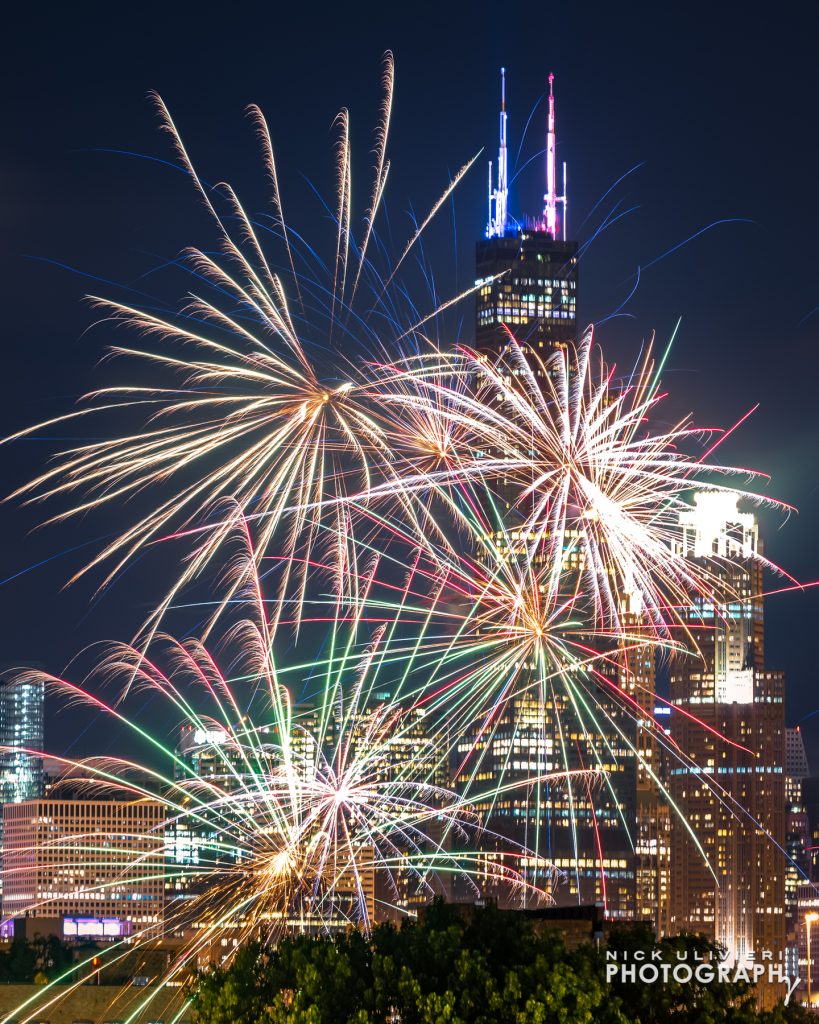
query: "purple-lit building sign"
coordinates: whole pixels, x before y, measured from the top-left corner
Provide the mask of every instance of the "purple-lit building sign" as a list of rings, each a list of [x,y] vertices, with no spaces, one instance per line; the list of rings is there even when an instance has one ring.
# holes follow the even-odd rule
[[[113,918],[67,917],[63,919],[62,931],[65,938],[108,938],[115,939],[130,936],[132,932],[132,922]]]

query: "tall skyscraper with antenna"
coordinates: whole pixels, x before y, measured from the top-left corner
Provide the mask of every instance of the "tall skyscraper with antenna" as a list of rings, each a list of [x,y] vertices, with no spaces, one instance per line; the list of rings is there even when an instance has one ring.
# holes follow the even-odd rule
[[[564,687],[531,680],[497,712],[488,731],[480,722],[461,744],[459,763],[469,756],[469,772],[482,780],[481,788],[492,793],[494,781],[514,785],[479,809],[487,817],[487,853],[496,860],[504,856],[504,840],[532,851],[536,856],[511,864],[537,886],[545,881],[546,864],[556,865],[562,878],[555,894],[558,904],[605,902],[609,917],[632,918],[635,908],[634,824],[636,817],[635,758],[620,734],[603,735],[578,718],[577,709]],[[510,344],[510,332],[530,359],[534,353],[545,359],[558,350],[571,348],[577,338],[578,243],[567,238],[565,164],[562,195],[557,193],[556,128],[554,75],[550,74],[545,137],[545,185],[543,210],[537,217],[513,217],[509,202],[508,121],[505,68],[502,72],[498,160],[495,168],[490,164],[487,227],[476,248],[476,348],[490,359],[502,354]],[[525,558],[525,543],[515,545],[520,510],[502,479],[492,483],[507,539],[507,558]],[[604,769],[607,781],[603,786],[576,779],[548,786],[535,781],[544,775],[582,769]],[[602,687],[594,699],[612,704],[611,714],[620,712]],[[468,785],[467,774],[454,780],[461,788]],[[631,668],[623,665],[621,686]]]
[[[551,349],[574,342],[576,335],[578,269],[577,262],[577,243],[566,239],[565,164],[563,196],[556,195],[556,163],[554,75],[549,75],[549,104],[545,150],[546,160],[544,209],[541,217],[515,219],[509,213],[509,175],[507,141],[506,76],[502,68],[499,144],[496,181],[493,186],[493,164],[489,165],[489,215],[484,239],[476,244],[476,278],[479,285],[476,316],[476,345],[481,350],[497,355],[508,343],[507,326],[519,341],[544,355]]]

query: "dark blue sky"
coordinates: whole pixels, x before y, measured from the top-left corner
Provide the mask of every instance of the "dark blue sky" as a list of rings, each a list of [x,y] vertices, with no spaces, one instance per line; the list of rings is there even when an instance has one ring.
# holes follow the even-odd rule
[[[593,243],[581,267],[581,319],[596,320],[617,309],[632,289],[638,266],[644,268],[626,313],[599,329],[606,350],[625,364],[652,329],[665,340],[680,316],[682,323],[666,377],[677,411],[694,410],[700,423],[729,425],[758,401],[761,408],[722,451],[724,458],[771,472],[771,492],[799,507],[798,517],[765,523],[768,554],[804,581],[819,578],[819,429],[817,414],[819,307],[815,42],[819,25],[803,3],[767,7],[682,4],[482,5],[347,6],[344,15],[311,5],[249,5],[238,2],[218,8],[183,4],[67,7],[12,16],[1,60],[5,102],[0,193],[0,281],[3,292],[1,433],[67,410],[82,391],[114,378],[112,367],[95,367],[109,336],[87,328],[95,316],[80,300],[88,289],[122,297],[122,292],[49,263],[173,296],[180,282],[150,272],[189,244],[207,244],[208,225],[184,177],[159,164],[104,149],[172,158],[145,95],[153,87],[165,97],[206,179],[233,181],[253,208],[265,205],[264,184],[244,106],[257,101],[270,118],[290,221],[309,231],[328,232],[304,174],[326,195],[331,188],[332,118],[341,104],[351,108],[357,151],[355,181],[366,180],[383,50],[395,50],[397,78],[388,204],[396,238],[409,231],[408,208],[423,214],[453,172],[483,145],[488,149],[457,193],[432,255],[442,293],[473,278],[473,244],[485,225],[485,160],[496,147],[498,67],[507,65],[511,154],[551,69],[557,76],[559,158],[569,161],[570,225],[577,226],[616,179],[640,163],[579,232],[583,241],[608,210],[630,211]],[[138,568],[89,614],[89,586],[57,592],[82,553],[60,558],[0,586],[0,661],[36,661],[58,670],[77,648],[98,637],[128,637],[157,589],[151,571]],[[791,722],[819,707],[815,637],[819,626],[819,592],[789,595],[768,603],[768,663],[786,669]],[[0,579],[117,527],[117,516],[29,534],[43,512],[3,506]],[[0,450],[0,470],[9,488],[42,467],[54,445],[39,440]],[[513,210],[538,211],[542,162],[537,158],[521,173],[512,195]],[[544,112],[537,109],[519,163],[539,149]],[[717,220],[748,220],[715,226],[657,264],[655,258]]]

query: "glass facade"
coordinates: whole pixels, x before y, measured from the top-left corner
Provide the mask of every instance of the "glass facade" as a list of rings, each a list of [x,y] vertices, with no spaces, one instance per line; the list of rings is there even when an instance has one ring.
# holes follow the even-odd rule
[[[605,902],[609,918],[634,917],[636,876],[633,836],[637,815],[635,726],[623,713],[619,690],[627,690],[635,668],[612,657],[607,679],[570,677],[539,684],[533,665],[531,683],[520,680],[515,693],[496,711],[489,731],[481,723],[460,742],[456,766],[453,781],[459,790],[494,792],[501,782],[505,791],[479,807],[487,822],[482,844],[486,857],[495,864],[507,857],[511,869],[521,868],[527,884],[548,889],[548,875],[553,866],[559,873],[554,895],[558,905]],[[503,354],[513,336],[524,352],[537,378],[549,370],[542,365],[555,351],[570,350],[577,340],[578,243],[556,239],[544,230],[524,229],[477,242],[475,348],[489,358]],[[506,508],[502,529],[491,537],[496,549],[511,559],[523,559],[530,536],[523,535],[516,520],[516,499],[503,478],[491,483]],[[573,537],[567,537],[565,570],[570,574],[583,572],[583,563]],[[535,905],[538,893],[492,893],[502,903]],[[519,861],[513,851],[523,846],[537,856]],[[605,708],[606,715],[588,715],[586,708]]]
[[[785,843],[785,760],[784,681],[782,673],[764,667],[763,583],[757,525],[753,514],[739,512],[735,497],[710,492],[696,495],[692,512],[680,516],[682,555],[694,559],[707,558],[717,589],[726,599],[717,605],[694,597],[684,615],[700,657],[678,657],[671,661],[669,675],[671,703],[686,713],[673,715],[673,737],[684,759],[670,769],[670,792],[681,813],[672,828],[672,926],[704,933],[737,957],[785,952],[785,867],[781,853]],[[694,835],[681,825],[683,815]]]
[[[499,353],[507,344],[509,329],[523,346],[538,350],[541,356],[547,356],[551,348],[573,343],[576,337],[578,269],[577,260],[577,242],[557,241],[544,232],[523,231],[516,234],[477,242],[476,252],[477,299],[476,320],[476,347],[482,351]]]
[[[0,793],[3,804],[18,803],[43,796],[43,760],[28,751],[41,751],[43,745],[44,683],[40,680],[0,680],[0,744],[5,750],[0,756]]]

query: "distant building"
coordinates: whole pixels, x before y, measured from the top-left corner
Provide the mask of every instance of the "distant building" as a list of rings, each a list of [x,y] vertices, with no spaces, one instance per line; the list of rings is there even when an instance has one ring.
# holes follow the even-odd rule
[[[798,976],[800,980],[794,1000],[815,1008],[819,1002],[817,988],[818,980],[816,970],[819,963],[819,890],[812,882],[804,881],[799,883],[797,890],[797,922],[796,927],[798,958]]]
[[[786,728],[785,741],[785,850],[787,857],[785,864],[785,911],[788,970],[789,976],[793,978],[800,977],[799,962],[799,940],[800,922],[799,893],[804,891],[803,883],[810,878],[810,828],[802,785],[809,775],[809,768],[801,730],[797,728]]]
[[[526,910],[501,910],[497,915],[509,921],[524,921],[530,924],[534,933],[541,936],[546,931],[559,934],[567,950],[573,951],[586,944],[606,942],[613,929],[621,927],[618,922],[611,922],[602,903],[591,904],[580,904],[563,907],[549,907]],[[479,899],[461,902],[454,908],[459,919],[466,924],[471,924],[480,918],[486,907],[495,904],[490,900]],[[419,921],[423,922],[429,911],[425,910],[419,912]]]
[[[44,684],[42,680],[25,679],[0,679],[0,778],[0,801],[4,804],[17,803],[42,796],[43,786],[43,759],[31,751],[43,751]]]
[[[193,813],[194,796],[176,791],[170,794],[172,800],[180,805],[179,812],[167,821],[164,834],[167,863],[165,877],[167,897],[176,901],[174,916],[180,918],[182,905],[188,897],[196,893],[203,877],[222,862],[227,866],[236,861],[220,838],[224,832],[226,810],[210,811],[203,807]],[[181,729],[176,753],[175,778],[183,785],[190,786],[191,779],[201,779],[226,792],[240,788],[242,779],[248,768],[235,746],[229,743],[227,731],[217,727],[203,728],[185,725]]]
[[[392,705],[392,694],[387,690],[373,693],[366,705],[341,719],[338,714],[334,721],[335,730],[344,727],[351,758],[356,755],[356,748],[365,743],[365,749],[372,748],[374,736],[380,749],[380,756],[369,756],[369,772],[379,782],[389,783],[410,777],[419,784],[443,788],[448,786],[448,765],[442,756],[440,746],[430,735],[426,714],[422,708],[414,707],[404,711],[397,726],[382,736],[384,721],[381,712],[384,707]],[[410,859],[421,850],[427,853],[448,847],[450,840],[444,820],[432,816],[414,834],[414,846],[395,833],[392,862],[388,870],[373,857],[365,860],[366,867],[360,874],[368,915],[375,921],[397,921],[416,914],[435,896],[453,897],[452,877],[449,871],[425,873],[425,884],[421,882],[418,871],[401,867],[401,856]],[[338,741],[337,735],[325,738],[332,745],[325,751],[330,757]],[[433,787],[426,798],[435,807],[436,795]],[[340,888],[351,886],[342,878]]]
[[[656,720],[664,721],[666,708],[656,709],[656,666],[654,649],[637,647],[625,656],[621,673],[621,687],[646,713],[637,723],[636,744],[637,756],[636,773],[635,887],[634,919],[651,923],[657,936],[669,934],[671,927],[671,810],[663,788],[667,781],[667,751],[658,739]]]
[[[802,780],[801,790],[803,803],[807,814],[809,831],[810,875],[812,879],[819,879],[819,776],[810,776]]]
[[[42,680],[0,677],[0,804],[15,804],[43,796],[43,760],[35,752],[43,750],[44,684]],[[2,815],[0,811],[0,852],[3,846]],[[0,897],[2,893],[2,875],[0,875]]]
[[[785,795],[787,804],[803,804],[803,799],[802,785],[804,780],[810,776],[810,770],[801,729],[798,726],[794,728],[787,728],[785,735]]]
[[[155,925],[159,936],[163,919],[165,856],[164,836],[165,810],[161,803],[149,800],[43,799],[7,805],[3,809],[4,843],[2,854],[2,907],[4,919],[27,916],[65,920],[68,935],[77,936],[80,920],[108,921],[111,935],[124,933],[124,924],[144,929]]]
[[[248,863],[246,848],[240,836],[245,832],[244,817],[252,812],[253,800],[264,792],[264,771],[277,769],[281,741],[274,727],[262,727],[254,739],[259,760],[248,759],[248,749],[242,749],[228,731],[216,726],[201,729],[186,724],[180,731],[175,772],[180,789],[173,791],[173,800],[179,803],[179,813],[169,818],[165,826],[166,890],[166,925],[173,934],[191,933],[211,926],[210,918],[200,919],[201,903],[197,898],[225,872],[235,873]],[[286,924],[295,932],[343,931],[360,912],[359,900],[364,900],[369,921],[376,919],[376,876],[373,854],[366,849],[361,852],[356,868],[340,872],[334,880],[332,912],[319,904],[323,895],[305,896],[303,904],[291,912]],[[321,716],[311,704],[293,705],[293,731],[289,740],[297,772],[313,772],[321,750],[329,756],[332,748],[334,721],[325,723],[328,733],[320,745]],[[226,933],[243,934],[249,923],[241,916],[225,923]],[[212,793],[192,783],[198,780],[213,788]],[[231,793],[244,794],[232,804],[229,798]],[[197,792],[202,796],[202,805],[196,806]],[[359,725],[351,722],[354,736]],[[263,927],[263,916],[255,921]],[[412,756],[407,750],[402,757]]]

